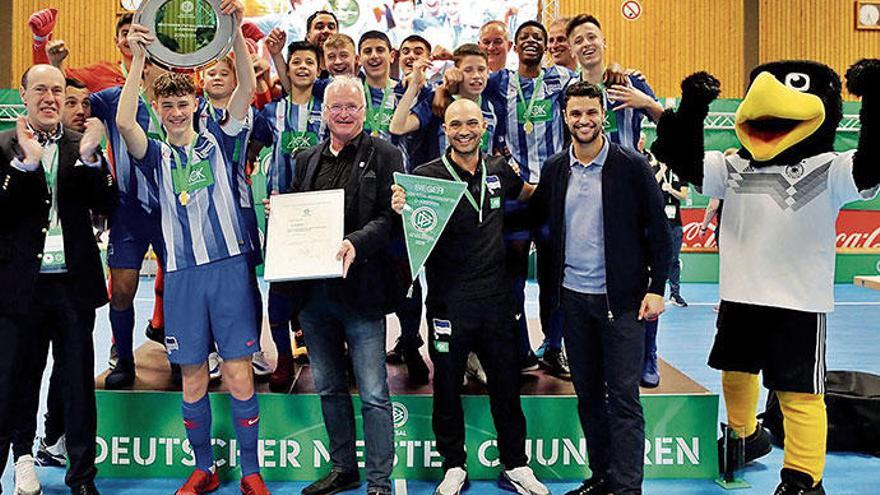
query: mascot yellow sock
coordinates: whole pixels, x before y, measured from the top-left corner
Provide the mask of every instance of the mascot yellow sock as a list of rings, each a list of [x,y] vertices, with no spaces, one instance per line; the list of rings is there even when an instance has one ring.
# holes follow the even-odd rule
[[[757,426],[756,412],[759,395],[759,386],[758,375],[748,373],[731,371],[723,371],[722,376],[722,383],[729,426],[745,437],[752,435],[756,430]]]
[[[783,416],[783,425],[785,433],[784,452],[784,467],[804,473],[809,474],[813,479],[814,486],[822,479],[825,461],[827,429],[827,420],[824,395],[790,392],[777,392]]]

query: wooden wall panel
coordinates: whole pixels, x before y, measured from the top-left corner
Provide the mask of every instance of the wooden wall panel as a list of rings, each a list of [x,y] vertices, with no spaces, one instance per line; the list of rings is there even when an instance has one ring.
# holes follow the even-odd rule
[[[759,60],[763,62],[784,59],[807,59],[819,61],[833,67],[842,77],[853,62],[865,57],[880,58],[880,30],[856,30],[854,26],[854,0],[789,0],[783,1],[761,0]]]
[[[52,7],[59,10],[59,16],[55,31],[54,39],[63,39],[72,51],[64,65],[73,67],[85,65],[102,60],[116,61],[120,58],[114,43],[115,35],[114,31],[117,15],[118,0],[54,0],[50,2],[45,0],[12,0],[12,16],[1,22],[12,22],[12,45],[10,49],[12,53],[11,85],[6,83],[4,87],[18,87],[17,78],[31,63],[32,35],[27,25],[27,19],[32,12],[45,8]]]
[[[0,88],[9,88],[9,82],[12,78],[11,74],[12,64],[12,24],[12,10],[13,0],[0,0]]]
[[[621,14],[622,0],[560,0],[560,14],[566,17],[587,12],[597,17],[601,23],[608,45],[606,60],[620,62],[623,66],[638,68],[646,74],[648,81],[658,96],[673,97],[680,95],[680,81],[688,75],[699,70],[708,70],[722,81],[722,97],[739,97],[742,93],[745,78],[743,64],[743,2],[730,0],[640,0],[644,11],[637,21],[626,20]]]

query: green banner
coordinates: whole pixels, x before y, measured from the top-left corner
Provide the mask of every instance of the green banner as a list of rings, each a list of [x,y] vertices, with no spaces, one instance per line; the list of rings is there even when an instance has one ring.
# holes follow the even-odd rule
[[[394,181],[406,191],[406,206],[403,211],[403,227],[412,278],[416,278],[443,231],[448,221],[466,189],[466,183],[419,176],[394,173]]]
[[[101,477],[162,478],[186,478],[194,467],[194,456],[186,437],[180,413],[181,394],[168,392],[119,392],[97,391],[99,414],[96,463]],[[716,443],[718,395],[642,395],[646,426],[645,453],[645,476],[649,478],[713,478],[717,476],[717,456]],[[259,457],[263,478],[273,481],[318,479],[330,470],[329,445],[323,423],[319,396],[311,394],[300,395],[260,394],[259,399],[261,412]],[[570,396],[523,396],[522,404],[527,423],[526,451],[538,478],[580,480],[588,474],[586,446],[577,413],[577,398]],[[431,425],[432,401],[431,396],[406,395],[392,397],[395,439],[394,479],[437,479],[442,476],[441,459],[437,451]],[[496,479],[501,468],[488,396],[464,396],[464,403],[469,474],[472,479]],[[221,478],[230,479],[239,476],[236,441],[231,419],[230,401],[227,394],[211,394],[212,417],[212,443]],[[359,401],[355,399],[357,434],[357,458],[362,469],[364,460],[363,427]]]

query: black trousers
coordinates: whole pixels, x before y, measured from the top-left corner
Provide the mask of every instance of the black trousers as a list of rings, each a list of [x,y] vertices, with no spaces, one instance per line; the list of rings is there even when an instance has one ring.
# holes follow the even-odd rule
[[[54,364],[50,378],[44,426],[44,438],[48,446],[54,445],[64,433],[64,409],[63,394],[65,370],[60,366],[61,360],[62,345],[58,340],[58,336],[50,336]],[[13,460],[25,455],[33,455],[33,444],[36,433],[42,375],[44,371],[45,359],[43,365],[39,368],[37,385],[30,384],[26,394],[21,397],[21,414],[20,423],[15,425],[12,440]],[[38,361],[34,366],[40,366]]]
[[[614,495],[642,494],[645,432],[643,412],[639,397],[639,384],[643,362],[645,331],[643,322],[637,320],[637,312],[615,315],[612,321],[608,319],[607,296],[583,294],[562,288],[561,300],[564,322],[564,335],[569,356],[573,383],[578,399],[578,412],[586,440],[590,468],[594,475],[609,479]]]
[[[65,274],[38,275],[34,292],[35,296],[27,314],[13,317],[0,317],[0,329],[4,336],[4,345],[0,347],[0,361],[5,363],[8,358],[15,361],[15,375],[5,373],[5,365],[0,376],[0,403],[7,404],[13,400],[18,404],[18,399],[37,396],[51,341],[59,344],[59,359],[54,365],[63,371],[62,383],[66,440],[69,462],[65,482],[72,487],[94,480],[97,471],[95,466],[96,446],[95,440],[97,418],[94,385],[94,352],[92,335],[95,319],[95,309],[83,307],[73,299],[78,284]],[[5,460],[15,425],[25,424],[25,414],[35,414],[15,406],[6,416],[11,421],[2,421],[13,426],[4,427],[0,439],[0,459]],[[5,341],[6,333],[16,333],[18,347],[10,352]]]
[[[413,350],[418,350],[424,343],[420,334],[420,329],[422,317],[422,289],[420,281],[417,277],[411,287],[411,293],[406,296],[401,302],[395,313],[398,318],[400,325],[400,332],[399,341],[401,348],[408,351]]]
[[[475,351],[486,372],[491,411],[498,437],[500,460],[507,470],[527,464],[525,445],[526,425],[520,402],[520,380],[516,322],[510,293],[497,296],[456,302],[452,304],[428,304],[427,311],[430,356],[434,366],[433,428],[437,443],[437,450],[444,457],[443,468],[464,467],[466,462],[464,414],[461,399],[461,390],[468,354]]]

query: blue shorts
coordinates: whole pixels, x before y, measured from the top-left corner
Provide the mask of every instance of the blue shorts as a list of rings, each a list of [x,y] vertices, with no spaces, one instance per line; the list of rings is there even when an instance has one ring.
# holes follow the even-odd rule
[[[161,221],[159,212],[148,213],[138,204],[126,204],[123,201],[110,217],[110,227],[107,262],[111,268],[134,269],[140,270],[148,249],[151,243],[160,263],[164,263],[164,243],[161,231]]]
[[[221,357],[226,360],[242,358],[260,350],[259,333],[256,323],[254,296],[249,278],[251,270],[244,255],[240,255],[202,265],[166,273],[165,278],[164,308],[165,312],[165,345],[171,363],[183,365],[194,365],[206,362],[209,353],[213,351],[215,343]]]

